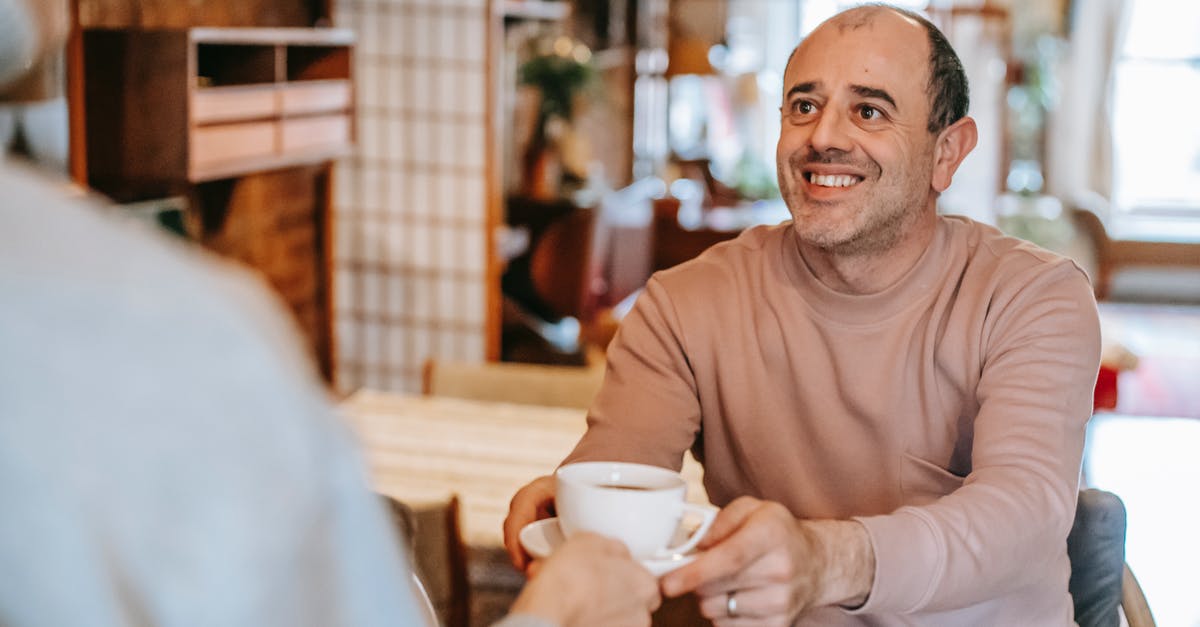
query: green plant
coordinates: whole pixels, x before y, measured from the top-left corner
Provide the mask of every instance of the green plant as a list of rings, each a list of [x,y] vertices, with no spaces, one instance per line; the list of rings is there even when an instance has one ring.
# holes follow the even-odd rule
[[[518,76],[520,84],[535,86],[540,92],[542,97],[539,115],[542,122],[553,116],[559,116],[568,120],[572,119],[575,95],[592,84],[596,74],[594,68],[588,63],[578,61],[575,57],[556,54],[544,54],[532,58],[521,65],[518,71]]]
[[[543,49],[518,68],[518,80],[523,85],[535,87],[541,96],[536,122],[522,156],[522,188],[526,194],[535,197],[553,197],[560,194],[564,177],[577,178],[583,173],[567,171],[559,153],[559,143],[569,128],[575,111],[575,102],[581,92],[598,83],[595,69],[589,64],[591,53],[585,46],[566,37],[560,37],[552,41],[548,39],[542,40]]]
[[[742,198],[755,199],[771,199],[781,197],[774,173],[760,160],[747,151],[743,154],[734,167],[733,176],[733,186]]]

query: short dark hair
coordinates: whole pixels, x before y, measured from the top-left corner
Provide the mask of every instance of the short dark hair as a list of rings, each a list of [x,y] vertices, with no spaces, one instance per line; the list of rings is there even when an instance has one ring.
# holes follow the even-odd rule
[[[930,74],[927,91],[930,97],[931,107],[927,128],[930,133],[937,133],[966,116],[969,106],[969,90],[968,81],[960,59],[948,40],[938,27],[921,15],[910,10],[883,3],[871,3],[850,9],[870,8],[891,10],[917,22],[926,29],[930,46],[929,68]],[[788,60],[789,65],[800,47],[796,46]],[[855,27],[865,24],[865,20],[851,25]]]
[[[924,17],[914,12],[896,7],[888,7],[920,23],[927,31],[930,48],[930,75],[927,88],[931,101],[931,109],[927,126],[929,133],[937,133],[966,116],[969,106],[969,90],[968,81],[960,59],[948,40],[938,27]]]

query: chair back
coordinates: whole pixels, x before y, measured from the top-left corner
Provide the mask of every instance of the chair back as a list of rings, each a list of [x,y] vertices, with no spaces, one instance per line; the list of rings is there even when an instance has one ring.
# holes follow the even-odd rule
[[[607,232],[592,209],[580,208],[551,223],[541,236],[531,254],[529,272],[535,294],[559,317],[570,316],[580,320],[589,319],[595,309],[603,287],[600,280],[603,260],[599,257],[605,246],[604,236]]]
[[[427,616],[432,612],[434,620],[429,624],[450,627],[467,627],[470,619],[470,592],[467,568],[467,551],[459,523],[459,502],[456,495],[443,500],[415,503],[402,502],[391,497],[386,497],[396,525],[405,541],[413,566],[412,589]]]
[[[680,203],[677,199],[669,197],[654,201],[653,250],[652,266],[655,271],[663,270],[693,259],[712,246],[737,237],[741,231],[737,230],[718,230],[709,228],[689,229],[683,228],[678,219]]]
[[[1075,620],[1080,627],[1118,627],[1122,611],[1130,627],[1152,627],[1154,622],[1143,594],[1125,560],[1126,509],[1119,497],[1109,492],[1097,489],[1080,490],[1074,523],[1067,539],[1067,547],[1071,570],[1069,589],[1074,604]]]
[[[538,239],[530,256],[529,271],[535,294],[558,316],[572,316],[584,324],[590,323],[599,311],[614,305],[645,285],[651,274],[653,196],[661,191],[662,182],[657,179],[641,179],[624,188],[605,193],[595,207],[579,208],[556,219],[548,225]]]
[[[604,375],[604,366],[581,367],[499,362],[472,363],[428,360],[425,365],[423,380],[423,393],[427,394],[474,400],[493,401],[587,409],[598,391]]]
[[[1118,608],[1120,604],[1122,580],[1125,558],[1126,511],[1121,500],[1112,493],[1095,489],[1084,489],[1079,494],[1075,520],[1067,540],[1068,554],[1072,569],[1069,587],[1075,609],[1075,620],[1082,627],[1116,627],[1119,623]]]

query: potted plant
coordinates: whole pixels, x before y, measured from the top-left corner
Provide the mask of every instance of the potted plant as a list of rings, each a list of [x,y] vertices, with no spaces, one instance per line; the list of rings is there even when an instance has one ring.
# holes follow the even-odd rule
[[[594,84],[596,73],[590,62],[591,52],[582,44],[561,36],[521,65],[518,71],[518,83],[536,88],[540,99],[531,137],[522,156],[522,194],[539,199],[558,198],[563,172],[559,145],[571,131],[571,126],[580,94]]]

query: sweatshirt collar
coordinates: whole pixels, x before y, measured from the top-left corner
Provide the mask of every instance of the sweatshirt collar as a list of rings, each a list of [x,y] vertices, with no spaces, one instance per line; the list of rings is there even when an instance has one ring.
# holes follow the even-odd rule
[[[878,292],[862,295],[839,292],[824,285],[812,272],[801,256],[798,237],[791,223],[787,223],[787,232],[783,240],[784,267],[792,284],[798,288],[798,294],[815,313],[832,321],[855,325],[869,325],[882,322],[931,297],[937,290],[947,256],[948,238],[946,221],[939,216],[930,244],[910,269],[890,286]]]

